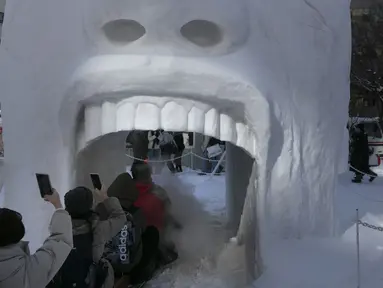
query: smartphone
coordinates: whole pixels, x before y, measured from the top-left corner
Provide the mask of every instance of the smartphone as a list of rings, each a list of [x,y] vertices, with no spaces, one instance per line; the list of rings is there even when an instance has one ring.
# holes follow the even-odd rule
[[[53,191],[50,180],[49,175],[36,173],[36,177],[38,184],[41,196],[43,199],[45,196],[46,195],[52,195],[53,193]]]
[[[99,174],[93,173],[90,174],[90,175],[92,182],[94,188],[100,190],[101,190],[102,186],[102,185]]]

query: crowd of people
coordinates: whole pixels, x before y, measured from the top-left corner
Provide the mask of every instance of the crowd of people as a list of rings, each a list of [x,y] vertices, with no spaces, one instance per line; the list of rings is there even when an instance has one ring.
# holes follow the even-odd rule
[[[182,156],[185,149],[185,145],[184,132],[168,132],[163,130],[149,131],[142,131],[136,130],[129,133],[126,142],[133,148],[134,154],[134,163],[139,163],[145,160],[152,160],[156,161],[160,159],[165,163],[169,170],[173,173],[183,172],[182,163]],[[205,175],[214,171],[225,148],[225,142],[213,137],[206,136],[201,147],[204,159],[202,171],[199,175]],[[216,170],[216,174],[220,174],[224,169],[223,165],[220,163]],[[161,164],[159,168],[162,169]]]
[[[151,131],[144,131],[136,130],[129,133],[126,142],[130,144],[134,152],[134,163],[139,163],[148,158],[154,158],[163,160],[166,164],[168,168],[172,173],[183,172],[182,165],[182,155],[185,148],[183,132],[168,132],[163,130]]]
[[[22,241],[25,231],[21,213],[5,208],[0,208],[0,288],[22,287],[75,288],[91,288],[133,287],[151,279],[157,269],[177,260],[178,254],[175,245],[166,235],[172,229],[182,229],[182,225],[175,220],[171,213],[171,202],[165,190],[152,181],[150,164],[140,162],[132,165],[131,173],[121,173],[109,187],[91,190],[86,187],[77,187],[65,194],[63,206],[58,193],[54,190],[52,195],[46,195],[44,200],[51,203],[55,209],[49,228],[51,234],[34,254],[30,254],[27,242]]]

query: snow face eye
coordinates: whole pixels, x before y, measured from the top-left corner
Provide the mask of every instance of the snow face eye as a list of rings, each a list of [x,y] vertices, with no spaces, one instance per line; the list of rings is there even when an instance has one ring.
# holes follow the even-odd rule
[[[222,32],[218,25],[212,22],[205,20],[193,20],[183,25],[180,31],[182,36],[194,44],[201,47],[205,48],[214,46],[218,44],[222,41]]]
[[[133,42],[138,40],[146,34],[146,29],[141,24],[134,20],[124,19],[115,20],[107,23],[102,27],[102,29],[107,39],[114,44],[119,45],[125,45]]]

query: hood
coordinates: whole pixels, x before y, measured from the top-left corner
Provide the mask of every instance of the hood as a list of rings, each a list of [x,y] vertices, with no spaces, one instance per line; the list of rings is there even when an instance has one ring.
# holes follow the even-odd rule
[[[144,194],[150,191],[153,186],[153,184],[151,183],[140,182],[136,182],[136,187],[140,194]]]
[[[106,220],[108,216],[107,212],[105,212],[102,209],[99,216],[98,210],[97,213],[93,213],[87,220],[83,219],[72,219],[72,227],[73,235],[79,235],[88,233],[97,226],[98,223],[101,217],[102,220]]]
[[[16,273],[19,270],[26,264],[25,261],[26,261],[25,257],[30,254],[28,244],[28,242],[21,241],[17,244],[4,247],[0,248],[0,283]]]
[[[120,202],[122,207],[126,209],[127,209],[137,200],[139,193],[131,176],[129,173],[123,173],[118,176],[117,177],[109,187],[107,191],[108,196],[111,197],[116,197]]]

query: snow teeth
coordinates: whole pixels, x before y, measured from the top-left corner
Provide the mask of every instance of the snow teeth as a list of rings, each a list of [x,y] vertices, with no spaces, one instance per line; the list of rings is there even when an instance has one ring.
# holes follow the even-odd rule
[[[188,114],[188,131],[192,131],[203,134],[204,133],[205,113],[200,109],[196,107],[192,107],[192,108]]]
[[[219,122],[219,115],[217,110],[213,108],[206,113],[205,117],[205,121],[204,134],[207,135],[220,138],[219,137],[219,127],[220,129]]]
[[[137,130],[155,130],[159,128],[160,121],[160,109],[156,105],[149,103],[140,103],[137,107],[135,115],[134,129]]]
[[[99,106],[87,106],[85,110],[85,122],[84,129],[86,143],[102,135],[101,126],[101,107]]]
[[[235,124],[231,117],[225,114],[221,114],[220,117],[220,138],[222,141],[235,142],[237,138],[237,132],[236,134]]]
[[[101,112],[102,116],[101,117],[101,131],[102,135],[110,133],[116,132],[116,104],[114,103],[108,102],[104,102],[101,107]]]
[[[173,102],[169,102],[162,108],[161,115],[161,125],[164,130],[177,131],[186,131],[187,129],[188,116],[186,111],[184,107],[172,101]]]
[[[248,138],[248,133],[247,126],[242,123],[236,123],[237,139],[237,146],[244,148],[247,146],[247,140],[248,142],[247,136]]]
[[[256,153],[256,138],[254,133],[243,123],[236,122],[226,113],[221,113],[216,109],[201,103],[184,99],[176,99],[173,101],[163,101],[163,98],[157,100],[161,103],[161,107],[155,104],[157,97],[149,97],[147,102],[142,102],[142,99],[147,99],[142,97],[138,99],[127,98],[117,103],[106,101],[98,105],[90,105],[85,108],[84,123],[83,122],[84,130],[78,133],[78,141],[82,143],[79,147],[80,149],[84,148],[84,143],[88,143],[94,139],[106,134],[119,131],[142,130],[154,130],[162,128],[163,130],[174,131],[195,132],[218,138],[224,141],[230,142],[246,150],[254,157]]]
[[[131,103],[127,100],[123,100],[116,105],[116,130],[119,131],[130,131],[134,129],[134,125],[135,113],[136,109],[135,105]]]

